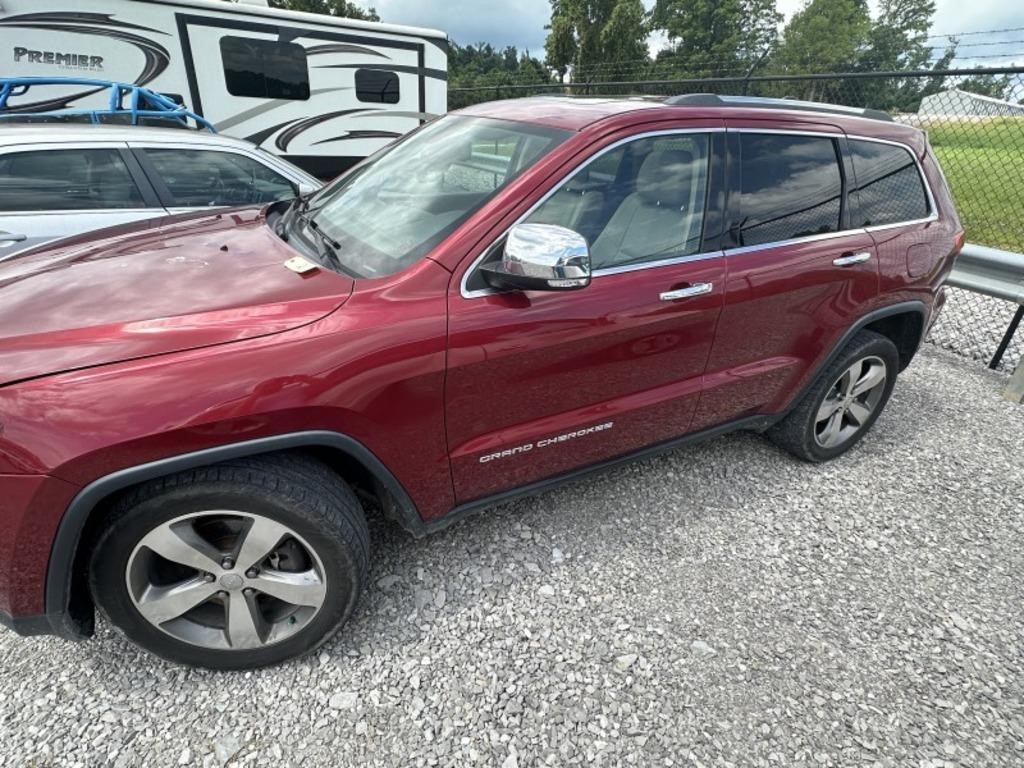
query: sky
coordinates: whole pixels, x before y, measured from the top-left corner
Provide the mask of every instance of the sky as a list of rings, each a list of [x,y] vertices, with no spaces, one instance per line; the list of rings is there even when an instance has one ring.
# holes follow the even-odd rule
[[[475,0],[361,0],[361,5],[375,6],[383,21],[440,29],[459,44],[488,42],[498,48],[511,44],[542,59],[546,25],[550,16],[549,0],[504,0],[500,3]],[[1024,3],[1019,0],[937,0],[932,34],[940,34],[1024,27]],[[1024,41],[1024,29],[1002,35],[974,35],[961,38],[961,56],[984,55],[991,58],[979,59],[974,63],[995,65],[1024,60],[1024,42],[1008,42],[998,45],[988,45],[1000,41]],[[804,5],[804,0],[778,0],[778,9],[787,17]],[[660,47],[660,40],[651,40],[653,50]],[[873,9],[877,6],[877,0],[868,0]],[[653,0],[644,0],[645,6],[653,6]]]

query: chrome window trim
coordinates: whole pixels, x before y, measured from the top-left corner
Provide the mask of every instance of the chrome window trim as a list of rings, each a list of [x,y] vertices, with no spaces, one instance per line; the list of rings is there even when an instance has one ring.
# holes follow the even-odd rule
[[[843,133],[816,131],[805,131],[794,129],[760,128],[747,127],[727,127],[727,131],[731,133],[752,133],[759,134],[790,135],[809,136],[833,138],[844,138],[848,136]]]
[[[727,257],[792,245],[842,238],[854,235],[867,233],[866,228],[856,228],[824,233],[786,240],[725,249],[724,253]]]
[[[467,283],[470,277],[491,248],[509,233],[511,228],[521,223],[562,188],[564,184],[576,174],[607,153],[627,143],[648,138],[675,135],[724,133],[727,129],[723,126],[715,127],[670,129],[640,133],[619,140],[609,145],[579,164],[553,184],[549,190],[530,208],[499,235],[490,241],[473,260],[464,272],[460,281],[460,295],[466,299],[473,299],[496,294],[501,292],[491,289],[467,290]],[[592,279],[604,276],[706,259],[724,255],[720,251],[694,254],[652,262],[645,262],[617,267],[610,267],[594,271],[591,275]]]
[[[720,250],[705,252],[656,261],[622,265],[617,267],[608,267],[592,272],[591,277],[595,279],[601,277],[648,269],[716,258],[721,258],[724,253]]]

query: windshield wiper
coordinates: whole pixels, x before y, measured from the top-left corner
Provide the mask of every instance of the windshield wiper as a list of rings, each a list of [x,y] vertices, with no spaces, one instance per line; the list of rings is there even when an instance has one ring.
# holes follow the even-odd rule
[[[339,243],[328,235],[323,230],[313,217],[306,217],[300,212],[299,217],[315,235],[321,246],[318,251],[322,258],[329,262],[333,263],[337,270],[347,274],[348,272],[344,266],[338,254],[338,250],[342,247]]]
[[[274,228],[276,234],[283,240],[287,242],[289,238],[290,223],[296,219],[302,220],[308,211],[311,197],[315,194],[315,190],[304,195],[296,195],[282,212]]]

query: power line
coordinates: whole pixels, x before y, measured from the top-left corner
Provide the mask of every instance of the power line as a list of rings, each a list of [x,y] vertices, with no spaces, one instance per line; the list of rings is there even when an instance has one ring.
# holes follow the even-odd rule
[[[1015,28],[1009,28],[990,30],[984,30],[964,32],[936,34],[929,35],[923,39],[934,39],[944,37],[962,37],[986,34],[996,34],[1010,32],[1017,32],[1024,31],[1024,27],[1017,27]]]
[[[975,43],[958,44],[957,48],[987,47],[1020,44],[1024,44],[1024,40],[1005,40],[1003,41],[990,41]],[[940,48],[949,44],[947,43],[939,43],[928,46],[932,48]]]

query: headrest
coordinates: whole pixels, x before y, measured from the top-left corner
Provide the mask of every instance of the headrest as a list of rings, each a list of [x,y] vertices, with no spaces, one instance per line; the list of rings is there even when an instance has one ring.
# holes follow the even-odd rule
[[[583,193],[597,188],[601,186],[599,182],[591,181],[589,168],[583,168],[574,175],[563,187],[567,191],[572,192]]]
[[[689,203],[692,184],[697,172],[697,165],[688,151],[678,150],[659,150],[652,152],[644,159],[637,176],[636,192],[646,204],[678,209]]]

